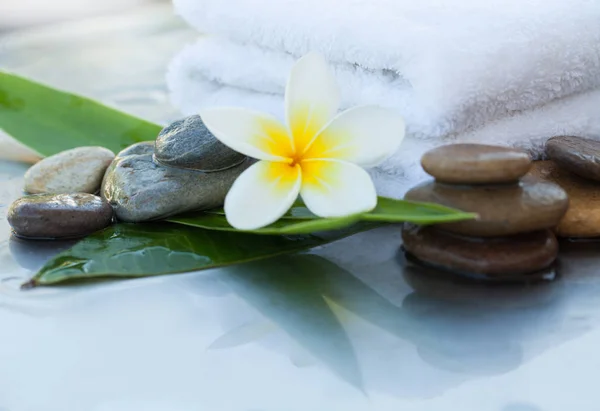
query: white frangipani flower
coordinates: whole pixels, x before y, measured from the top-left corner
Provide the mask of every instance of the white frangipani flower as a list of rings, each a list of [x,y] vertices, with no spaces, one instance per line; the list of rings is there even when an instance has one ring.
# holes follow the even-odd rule
[[[225,212],[229,223],[237,229],[250,230],[266,226],[276,221],[285,214],[300,195],[310,211],[321,217],[340,217],[373,210],[377,203],[376,191],[369,174],[361,167],[374,167],[397,150],[405,135],[405,125],[402,117],[390,110],[374,106],[366,106],[350,109],[336,116],[340,103],[340,92],[333,75],[324,58],[320,54],[311,53],[299,60],[292,70],[285,92],[286,126],[270,115],[241,108],[212,108],[203,110],[200,114],[207,128],[224,144],[234,150],[259,160],[240,175],[231,188],[225,200]]]

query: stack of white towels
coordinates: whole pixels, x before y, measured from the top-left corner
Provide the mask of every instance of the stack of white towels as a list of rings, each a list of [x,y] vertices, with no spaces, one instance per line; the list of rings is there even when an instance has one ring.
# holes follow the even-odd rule
[[[319,51],[331,62],[342,91],[344,107],[374,104],[394,108],[406,118],[408,137],[398,152],[372,172],[381,195],[400,197],[413,184],[425,176],[418,164],[421,154],[432,147],[453,142],[475,142],[519,146],[539,156],[548,137],[567,134],[600,139],[600,0],[174,0],[176,12],[200,32],[198,41],[186,47],[172,62],[167,77],[173,103],[187,116],[206,106],[241,106],[267,111],[281,117],[283,113],[283,94],[288,74],[296,59],[310,51]]]

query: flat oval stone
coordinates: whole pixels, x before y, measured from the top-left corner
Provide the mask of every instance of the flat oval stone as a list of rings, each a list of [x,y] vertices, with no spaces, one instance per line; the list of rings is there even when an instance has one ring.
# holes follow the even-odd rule
[[[465,237],[442,231],[430,226],[426,227],[406,224],[403,230],[402,236],[405,249],[420,260],[427,263],[461,273],[479,274],[505,277],[512,274],[525,274],[535,272],[549,267],[555,260],[558,254],[559,248],[557,240],[550,230],[543,230],[509,237],[483,238]]]
[[[514,182],[527,173],[531,165],[531,160],[528,154],[518,150],[505,147],[474,144],[453,144],[436,148],[425,153],[421,160],[422,166],[426,172],[441,182],[456,184],[485,184]]]
[[[197,171],[163,166],[153,160],[154,142],[145,142],[136,144],[119,153],[107,171],[103,183],[101,192],[103,197],[112,205],[119,220],[127,222],[139,222],[165,218],[172,215],[188,211],[210,209],[222,206],[227,193],[236,179],[253,161],[247,160],[238,166],[221,171],[208,173]]]
[[[8,209],[8,222],[17,236],[25,238],[40,239],[58,239],[82,237],[102,229],[110,225],[113,217],[113,211],[109,204],[97,196],[85,193],[78,193],[74,194],[43,194],[29,195],[16,200]]]
[[[569,136],[558,136],[547,140],[545,152],[547,157],[566,169],[583,177],[595,180],[600,182],[600,142],[593,140],[579,137]]]
[[[478,213],[480,219],[449,223],[445,223],[437,226],[446,230],[460,234],[483,237],[504,236],[550,228],[557,225],[567,210],[568,204],[568,197],[565,191],[556,184],[542,182],[524,181],[517,184],[505,185],[477,186],[458,186],[431,181],[422,184],[410,190],[405,196],[406,200],[437,203],[464,211]]]
[[[532,179],[532,181],[540,181],[553,183],[558,185],[566,191],[569,197],[569,205],[568,210],[555,229],[556,234],[561,237],[585,238],[594,237],[600,237],[600,184],[578,176],[562,168],[553,161],[538,161],[534,163],[532,169],[525,179]]]
[[[246,157],[224,145],[207,129],[199,115],[195,115],[175,122],[163,129],[156,140],[155,147],[155,157],[157,161],[165,165],[182,168],[199,170],[207,172],[218,171],[234,167],[245,161]]]
[[[98,193],[105,172],[115,156],[114,152],[102,147],[79,147],[74,149],[68,150],[46,158],[32,166],[25,174],[25,191],[32,194],[41,193],[57,194],[62,193]]]

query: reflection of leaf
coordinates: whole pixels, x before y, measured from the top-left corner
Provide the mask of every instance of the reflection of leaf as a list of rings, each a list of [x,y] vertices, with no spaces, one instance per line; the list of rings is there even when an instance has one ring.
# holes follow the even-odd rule
[[[360,221],[375,223],[394,223],[409,222],[421,224],[441,223],[475,218],[473,214],[463,212],[435,204],[416,203],[408,201],[379,197],[377,208],[371,212],[340,218],[319,218],[313,215],[301,202],[297,202],[283,218],[269,226],[251,231],[256,234],[276,235],[291,234],[306,234],[343,228],[351,225]],[[222,210],[207,212],[193,212],[169,218],[170,222],[212,230],[229,231],[238,231],[228,223]]]
[[[104,278],[122,278],[143,277],[187,272],[247,262],[304,250],[330,242],[361,231],[366,226],[355,226],[351,230],[319,235],[287,236],[260,236],[251,234],[211,231],[167,223],[148,223],[144,224],[117,224],[84,239],[71,248],[57,255],[45,265],[28,285],[50,285],[68,281]]]
[[[277,330],[277,327],[271,323],[267,322],[261,322],[257,323],[252,323],[246,324],[236,327],[224,334],[212,343],[207,349],[223,349],[237,347],[258,340],[264,336],[269,334]]]
[[[54,89],[21,77],[0,71],[0,129],[2,129],[19,141],[43,155],[52,155],[61,151],[77,147],[94,145],[106,147],[116,152],[136,142],[155,139],[161,129],[160,126],[108,107],[89,99]]]
[[[322,276],[332,266],[341,269],[323,258],[309,255],[281,256],[280,257],[259,263],[248,264],[230,269],[223,280],[229,284],[233,291],[264,315],[270,321],[276,325],[315,358],[324,364],[343,379],[363,391],[363,380],[354,349],[344,329],[321,295]]]
[[[282,219],[266,227],[250,231],[248,233],[268,235],[309,234],[316,232],[334,230],[352,225],[360,219],[356,216],[351,216],[342,218],[322,218],[310,220],[290,220]],[[201,212],[199,213],[187,214],[179,216],[171,217],[167,221],[175,223],[210,230],[234,232],[241,232],[229,224],[224,216]]]

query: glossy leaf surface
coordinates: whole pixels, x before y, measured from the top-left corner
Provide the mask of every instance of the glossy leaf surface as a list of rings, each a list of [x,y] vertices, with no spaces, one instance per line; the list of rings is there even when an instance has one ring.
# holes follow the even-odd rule
[[[61,253],[48,262],[26,286],[48,285],[74,281],[109,278],[132,278],[189,272],[242,263],[309,249],[375,227],[371,224],[359,224],[349,229],[327,234],[294,236],[260,236],[252,234],[203,230],[186,226],[166,223],[150,223],[146,224],[121,224],[115,225],[84,239],[68,250]]]

